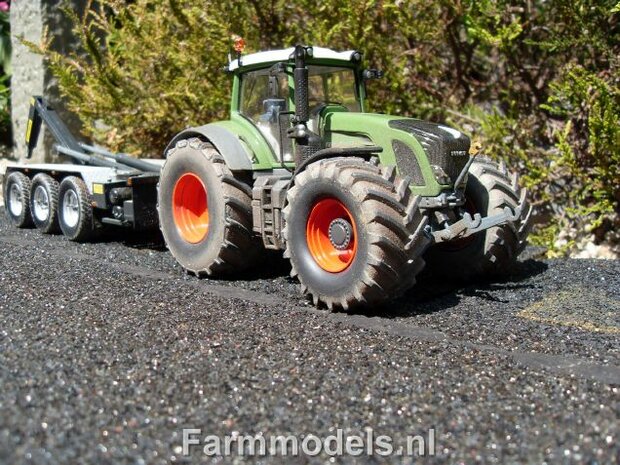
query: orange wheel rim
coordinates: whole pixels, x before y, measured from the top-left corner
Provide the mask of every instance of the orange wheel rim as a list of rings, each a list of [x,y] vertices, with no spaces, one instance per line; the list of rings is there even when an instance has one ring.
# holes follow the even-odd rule
[[[177,181],[173,190],[173,219],[179,233],[184,240],[190,243],[198,243],[206,236],[209,226],[209,220],[207,192],[204,184],[198,176],[192,173],[184,173]]]
[[[356,226],[352,215],[342,202],[334,198],[326,198],[317,202],[313,207],[308,218],[306,231],[308,248],[316,263],[324,270],[333,273],[339,273],[348,268],[355,258],[357,249],[357,239]]]

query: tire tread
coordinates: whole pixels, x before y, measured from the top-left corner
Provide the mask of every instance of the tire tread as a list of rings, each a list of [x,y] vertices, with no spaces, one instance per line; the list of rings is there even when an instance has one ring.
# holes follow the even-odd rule
[[[223,194],[225,215],[224,222],[224,237],[221,243],[217,254],[210,264],[201,268],[194,267],[185,269],[189,272],[200,277],[226,275],[237,273],[250,267],[255,264],[262,251],[262,245],[254,236],[252,225],[251,187],[234,175],[226,164],[224,159],[211,143],[197,138],[179,140],[173,148],[168,151],[166,159],[171,159],[180,148],[189,147],[201,153],[207,162],[211,164],[220,183],[220,188]],[[158,209],[161,218],[160,206],[158,201]],[[160,223],[160,229],[164,232]]]

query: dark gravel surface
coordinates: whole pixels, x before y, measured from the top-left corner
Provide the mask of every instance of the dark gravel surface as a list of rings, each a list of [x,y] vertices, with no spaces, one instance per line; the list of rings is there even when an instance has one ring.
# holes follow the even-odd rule
[[[366,427],[392,438],[395,445],[406,444],[405,437],[435,429],[436,457],[416,458],[416,463],[618,463],[618,379],[620,263],[582,260],[544,261],[531,258],[523,262],[510,281],[463,286],[438,284],[426,277],[406,298],[362,315],[337,315],[311,309],[288,277],[286,264],[276,259],[266,262],[266,269],[235,281],[198,280],[182,273],[168,253],[134,238],[83,245],[10,228],[0,214],[0,463],[106,463],[242,462],[242,458],[208,458],[195,449],[191,460],[181,456],[182,428],[200,428],[204,434],[314,434],[325,438],[341,427],[347,434],[360,434]],[[289,458],[245,458],[247,463],[329,463],[329,456]],[[335,463],[385,463],[386,458],[365,456],[334,458]],[[411,463],[411,459],[392,456],[389,463]],[[572,374],[571,369],[579,363],[588,368]]]

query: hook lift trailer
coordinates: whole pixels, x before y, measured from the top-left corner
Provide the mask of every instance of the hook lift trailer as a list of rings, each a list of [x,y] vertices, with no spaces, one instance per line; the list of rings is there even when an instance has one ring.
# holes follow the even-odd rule
[[[46,125],[56,143],[53,148],[59,153],[71,158],[74,163],[51,164],[29,164],[11,163],[6,168],[4,194],[7,214],[17,227],[25,228],[33,225],[45,233],[61,232],[71,240],[82,241],[90,239],[104,225],[114,225],[139,231],[156,230],[158,223],[156,206],[157,200],[157,184],[162,161],[138,159],[122,153],[112,153],[104,149],[80,142],[70,132],[55,110],[41,97],[32,97],[26,135],[27,158],[31,158],[38,141],[42,124]]]

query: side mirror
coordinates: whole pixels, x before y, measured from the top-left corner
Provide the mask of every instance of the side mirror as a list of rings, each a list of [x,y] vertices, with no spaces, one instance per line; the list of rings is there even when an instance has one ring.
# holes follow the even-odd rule
[[[374,69],[364,69],[362,73],[362,77],[364,81],[365,81],[383,78],[384,74],[382,70]]]

